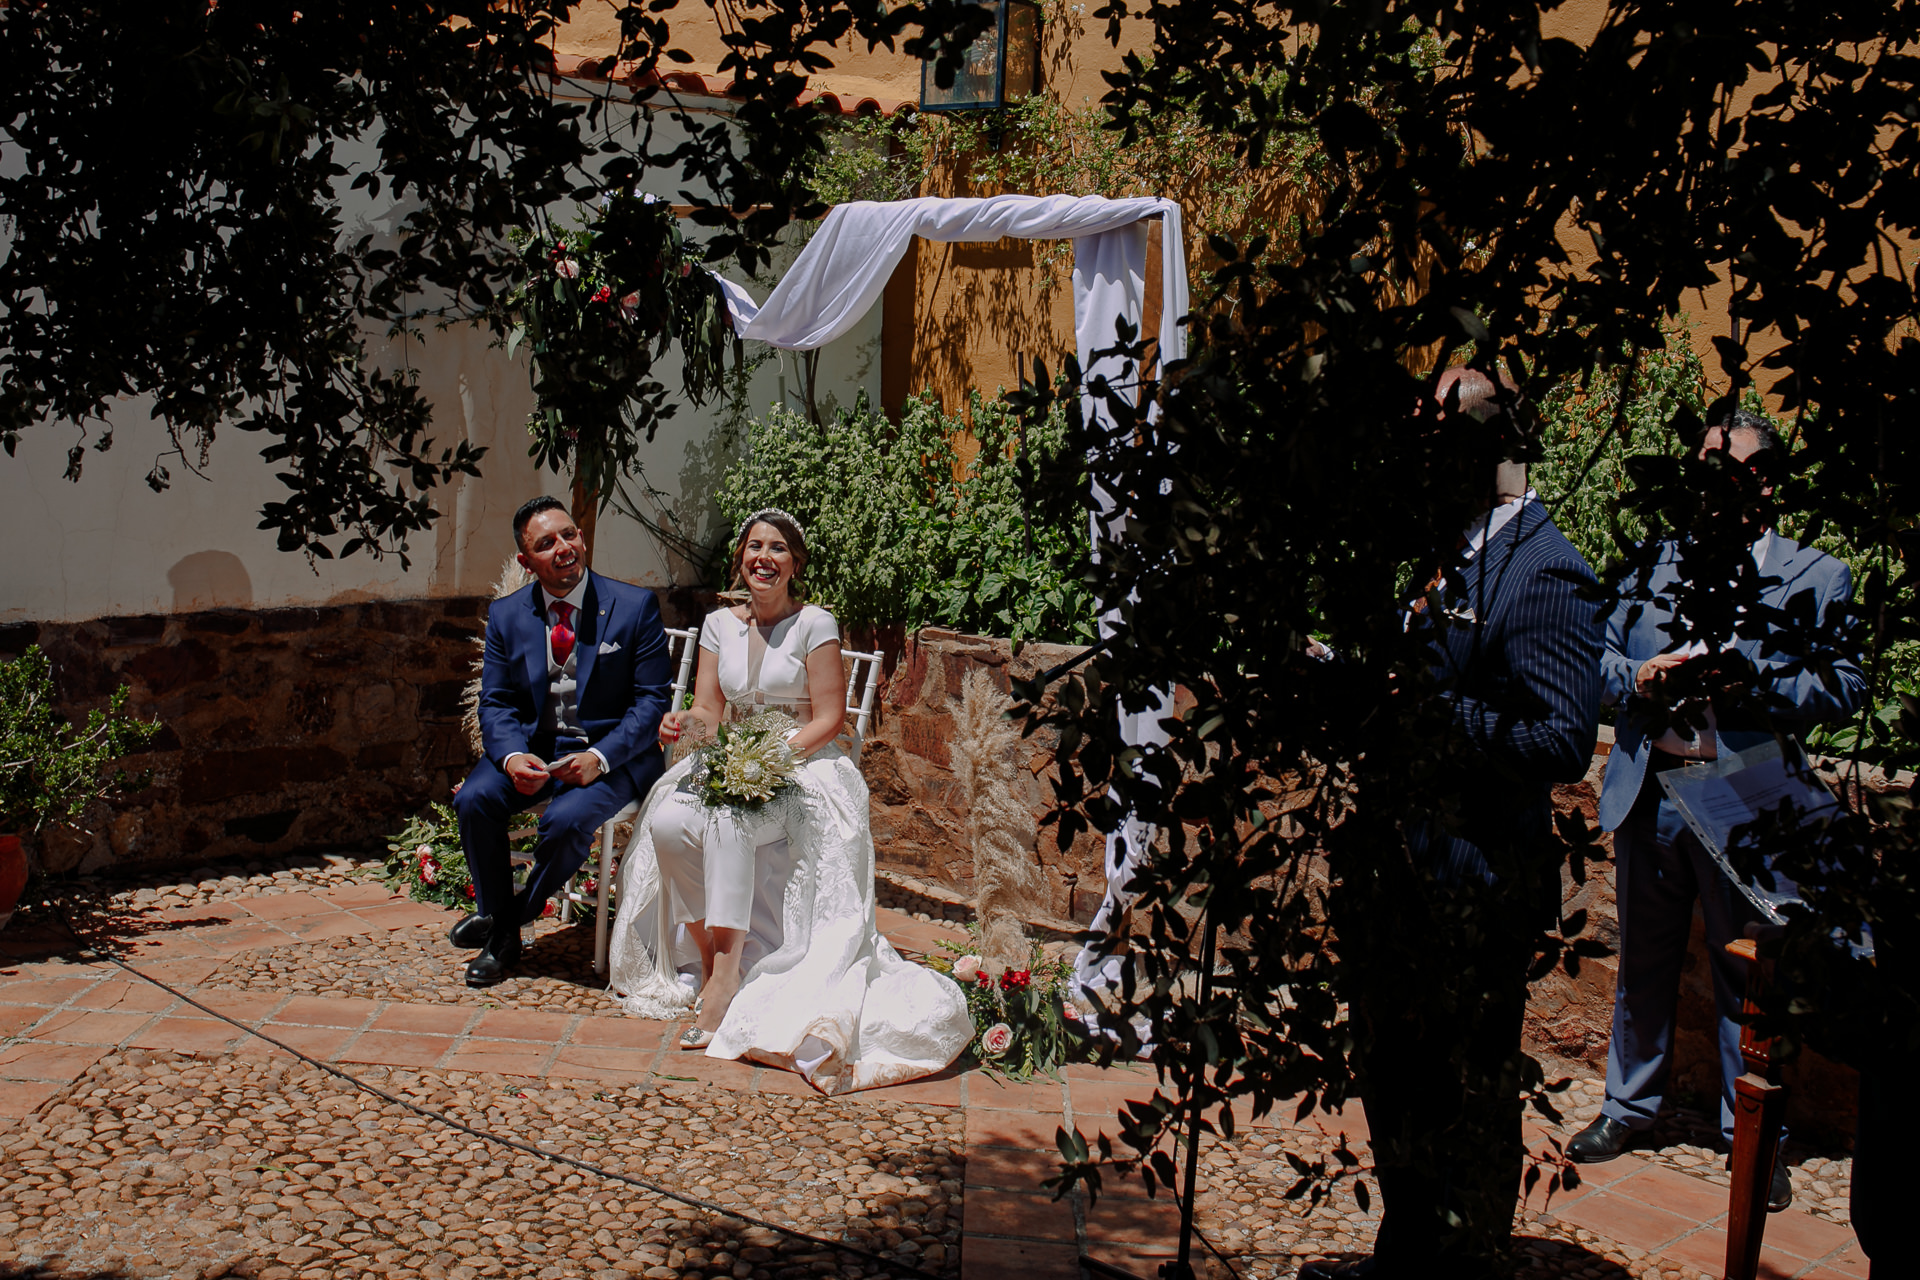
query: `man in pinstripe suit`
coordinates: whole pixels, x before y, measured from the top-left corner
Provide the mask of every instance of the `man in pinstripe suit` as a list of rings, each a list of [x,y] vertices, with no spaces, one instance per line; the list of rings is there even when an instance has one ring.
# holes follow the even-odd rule
[[[1364,969],[1359,1015],[1371,1041],[1358,1066],[1384,1211],[1371,1259],[1311,1266],[1302,1275],[1345,1279],[1491,1276],[1509,1247],[1514,1204],[1524,1161],[1520,1110],[1521,1038],[1528,970],[1541,935],[1557,918],[1561,887],[1552,825],[1551,784],[1583,777],[1595,743],[1600,694],[1601,621],[1598,591],[1589,568],[1527,487],[1524,466],[1502,462],[1495,471],[1494,503],[1464,532],[1459,550],[1418,603],[1409,625],[1426,630],[1431,671],[1447,726],[1438,746],[1457,808],[1410,830],[1407,870],[1383,867],[1396,928],[1425,918],[1421,937],[1367,939],[1365,920],[1341,925],[1357,945],[1345,949]],[[1510,386],[1501,394],[1475,370],[1451,369],[1442,374],[1437,394],[1450,409],[1482,420],[1533,412]]]

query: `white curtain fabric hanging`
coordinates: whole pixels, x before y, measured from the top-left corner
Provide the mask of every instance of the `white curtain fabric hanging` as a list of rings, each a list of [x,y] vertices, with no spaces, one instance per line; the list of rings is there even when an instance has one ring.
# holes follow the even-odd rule
[[[815,350],[850,330],[877,302],[915,235],[939,242],[991,242],[1002,238],[1071,239],[1074,247],[1073,289],[1077,354],[1083,374],[1082,407],[1090,423],[1104,416],[1104,405],[1084,389],[1099,375],[1120,386],[1130,379],[1117,357],[1094,358],[1093,352],[1115,344],[1123,317],[1138,335],[1143,321],[1149,218],[1161,218],[1161,307],[1156,337],[1161,362],[1183,359],[1189,295],[1181,207],[1170,199],[1008,195],[973,199],[924,198],[893,202],[852,202],[835,207],[763,305],[757,307],[739,286],[722,281],[738,335],[787,350]],[[1097,934],[1114,926],[1132,900],[1125,890],[1151,845],[1154,830],[1129,816],[1106,843],[1106,894],[1090,929]],[[1135,746],[1167,742],[1158,722],[1172,701],[1163,693],[1155,706],[1121,714],[1122,739]],[[1083,949],[1075,963],[1075,984],[1086,992],[1118,983],[1121,960]],[[1115,533],[1125,505],[1100,491],[1094,533]],[[1100,620],[1101,635],[1110,634],[1117,612],[1109,609]]]
[[[1180,207],[1169,199],[1010,195],[975,199],[920,198],[893,202],[851,202],[836,206],[763,305],[737,328],[741,336],[787,350],[813,350],[844,334],[872,308],[915,236],[941,242],[990,242],[1005,237],[1075,241],[1076,336],[1084,366],[1088,335],[1096,335],[1094,347],[1112,344],[1115,321],[1131,300],[1131,319],[1138,324],[1145,270],[1145,229],[1135,225],[1158,214],[1163,220],[1161,349],[1166,360],[1184,357],[1184,331],[1178,323],[1189,303]],[[1089,257],[1097,261],[1101,285],[1087,291],[1083,308],[1080,262]]]

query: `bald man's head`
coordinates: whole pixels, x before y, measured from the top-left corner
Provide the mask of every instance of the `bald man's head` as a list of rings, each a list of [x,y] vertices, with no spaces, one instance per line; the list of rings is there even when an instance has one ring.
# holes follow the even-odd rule
[[[1481,370],[1464,366],[1454,366],[1441,371],[1434,394],[1443,414],[1448,412],[1449,397],[1456,397],[1451,409],[1485,424],[1511,417],[1518,426],[1532,432],[1538,425],[1538,415],[1509,376],[1501,372],[1499,387]],[[1527,464],[1503,459],[1494,465],[1494,499],[1496,503],[1524,496],[1527,491]]]

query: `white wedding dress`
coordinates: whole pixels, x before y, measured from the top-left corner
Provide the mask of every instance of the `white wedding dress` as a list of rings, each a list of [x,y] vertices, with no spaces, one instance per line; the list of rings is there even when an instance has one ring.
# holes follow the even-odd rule
[[[900,1083],[942,1070],[956,1059],[974,1035],[964,995],[949,977],[903,959],[875,927],[874,851],[868,817],[868,791],[857,767],[836,744],[829,744],[802,763],[796,782],[767,803],[787,833],[786,848],[763,846],[756,864],[760,902],[779,904],[756,915],[744,980],[707,1052],[711,1058],[745,1058],[797,1072],[828,1095]],[[610,986],[624,1008],[641,1017],[668,1019],[683,1016],[694,996],[676,973],[673,937],[679,924],[676,896],[665,888],[651,838],[654,812],[689,777],[697,751],[671,767],[647,796],[617,875],[619,908],[611,940]],[[809,605],[768,632],[760,662],[750,661],[748,624],[724,608],[707,617],[699,645],[717,655],[721,688],[732,716],[766,705],[788,706],[802,722],[807,716],[805,657],[815,645],[837,638],[837,625],[825,611]]]

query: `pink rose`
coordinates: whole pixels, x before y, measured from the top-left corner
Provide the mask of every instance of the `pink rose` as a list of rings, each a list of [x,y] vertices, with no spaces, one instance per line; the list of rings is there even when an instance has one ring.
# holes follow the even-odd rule
[[[969,982],[975,980],[980,971],[981,963],[979,957],[971,955],[963,955],[954,964],[952,970],[953,977],[960,982]]]
[[[567,279],[577,279],[580,273],[580,264],[574,259],[562,259],[557,262],[555,266],[556,273],[560,276]]]
[[[997,1059],[1005,1055],[1012,1046],[1013,1032],[1006,1023],[996,1023],[981,1035],[982,1052],[988,1057]]]

